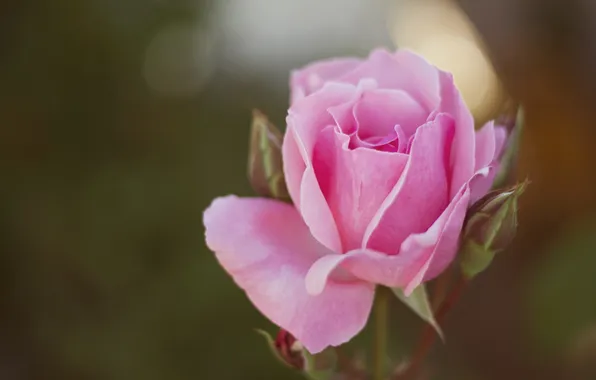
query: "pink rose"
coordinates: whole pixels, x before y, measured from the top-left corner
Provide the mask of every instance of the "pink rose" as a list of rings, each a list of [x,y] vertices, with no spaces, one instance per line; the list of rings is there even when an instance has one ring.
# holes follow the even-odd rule
[[[433,279],[449,265],[456,253],[466,211],[472,202],[485,194],[492,184],[499,154],[505,139],[505,130],[490,122],[475,133],[473,119],[448,73],[441,71],[412,52],[376,50],[366,59],[337,59],[315,63],[293,73],[291,81],[292,98],[283,145],[284,174],[293,205],[270,199],[226,197],[216,199],[205,212],[206,240],[220,262],[259,310],[273,322],[291,333],[312,353],[347,342],[364,327],[371,309],[376,284],[404,288],[407,293],[423,282]]]

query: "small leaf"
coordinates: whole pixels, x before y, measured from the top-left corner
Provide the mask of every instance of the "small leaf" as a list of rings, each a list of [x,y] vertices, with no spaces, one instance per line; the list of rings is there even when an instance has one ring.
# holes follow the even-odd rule
[[[281,132],[272,124],[264,114],[254,109],[251,130],[248,163],[248,175],[251,185],[258,195],[285,200],[289,199],[284,177],[283,170],[282,152],[281,151],[283,136]]]
[[[420,285],[415,288],[409,296],[406,296],[402,289],[398,288],[392,288],[393,292],[397,297],[400,300],[426,322],[430,324],[435,330],[442,340],[444,340],[444,336],[441,328],[435,318],[430,303],[425,285]]]

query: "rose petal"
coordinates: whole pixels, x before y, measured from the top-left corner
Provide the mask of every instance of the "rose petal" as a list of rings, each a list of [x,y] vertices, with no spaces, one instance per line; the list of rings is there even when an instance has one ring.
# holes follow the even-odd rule
[[[399,254],[395,255],[388,255],[370,250],[355,250],[342,255],[334,254],[321,257],[310,269],[306,277],[306,284],[309,294],[318,294],[325,290],[329,283],[338,277],[345,276],[344,270],[363,280],[391,287],[406,288],[406,294],[410,294],[412,290],[422,282],[431,279],[445,269],[453,259],[457,251],[459,239],[469,200],[469,190],[467,183],[450,204],[430,227],[422,233],[410,235],[401,246]]]
[[[311,95],[295,102],[289,109],[287,119],[287,133],[293,132],[300,152],[305,163],[309,164],[312,157],[312,151],[318,135],[323,128],[329,125],[334,125],[334,120],[327,110],[331,107],[353,100],[359,93],[359,88],[355,85],[335,83],[328,83],[322,89]]]
[[[495,155],[494,159],[496,160],[500,159],[501,154],[503,153],[503,149],[506,143],[508,135],[507,129],[503,126],[495,126]]]
[[[439,114],[435,119],[422,126],[417,130],[406,167],[399,181],[384,201],[366,229],[363,242],[364,247],[389,254],[397,254],[401,243],[411,234],[423,232],[434,222],[449,203],[448,193],[449,181],[448,162],[454,130],[453,119],[444,114]]]
[[[476,151],[475,158],[475,172],[498,161],[501,154],[507,138],[507,131],[505,127],[494,125],[494,121],[489,121],[478,131],[476,132],[475,141],[476,139],[475,146]]]
[[[308,166],[305,172],[301,183],[300,204],[300,212],[311,233],[318,241],[329,249],[334,252],[343,252],[341,240],[337,226],[332,213],[326,200],[320,188],[320,186],[312,166]]]
[[[353,275],[363,280],[376,284],[380,284],[392,287],[400,287],[406,285],[408,280],[414,276],[418,267],[412,265],[412,258],[395,255],[391,256],[371,250],[365,249],[359,249],[343,254],[335,254],[327,255],[318,259],[312,266],[308,272],[306,278],[306,286],[309,294],[317,295],[324,291],[332,279],[341,278],[346,276],[345,272]]]
[[[497,125],[496,127],[492,121],[485,124],[483,128],[476,132],[476,141],[475,145],[476,151],[475,164],[476,166],[475,171],[483,175],[477,176],[471,187],[471,196],[470,202],[473,203],[485,195],[491,188],[498,170],[499,164],[498,160],[506,138],[506,129]]]
[[[489,165],[493,160],[495,156],[496,141],[494,121],[488,121],[475,135],[475,166],[474,170],[477,171]]]
[[[305,222],[309,227],[313,236],[330,249],[337,252],[341,251],[341,245],[338,232],[327,204],[321,192],[312,168],[312,153],[317,139],[322,129],[327,126],[333,124],[333,118],[326,110],[333,105],[349,102],[360,91],[358,87],[347,84],[332,83],[325,85],[322,89],[311,95],[295,102],[290,109],[287,119],[287,129],[282,148],[282,152],[284,160],[284,173],[290,194],[292,198],[301,212]],[[297,157],[299,152],[301,160]]]
[[[471,193],[470,198],[470,205],[472,205],[481,198],[489,192],[492,187],[495,178],[498,171],[498,164],[492,164],[488,166],[483,168],[477,172],[470,183],[470,189]]]
[[[423,234],[412,235],[408,237],[402,246],[403,251],[399,254],[408,255],[407,251],[410,250],[415,253],[408,254],[418,257],[422,264],[419,270],[410,280],[405,287],[405,294],[408,295],[419,285],[423,282],[431,280],[443,272],[454,259],[459,247],[460,237],[465,217],[470,201],[470,190],[468,184],[464,184],[463,188],[457,194],[448,207],[432,226]]]
[[[350,135],[350,141],[349,148],[352,149],[359,147],[374,149],[386,152],[403,153],[407,153],[407,149],[409,141],[400,125],[396,125],[393,129],[387,136],[380,138],[369,139],[366,141],[362,141],[356,134]]]
[[[304,173],[306,169],[306,164],[300,152],[293,132],[286,132],[284,138],[282,146],[283,168],[286,185],[290,196],[295,206],[299,209],[300,207],[300,187]]]
[[[450,160],[450,165],[452,173],[450,188],[450,198],[452,198],[471,177],[474,173],[475,147],[475,137],[474,120],[468,108],[462,98],[453,81],[453,76],[447,72],[439,71],[439,78],[441,89],[441,101],[438,111],[447,113],[453,117],[455,122],[455,133]]]
[[[365,78],[357,82],[355,91],[352,97],[347,102],[332,106],[326,109],[331,116],[334,122],[332,125],[336,125],[345,134],[350,135],[356,132],[358,128],[357,118],[355,112],[355,107],[360,101],[360,100],[365,93],[373,91],[379,87],[375,79]]]
[[[319,352],[329,345],[339,345],[349,340],[361,330],[366,323],[374,297],[374,286],[361,281],[340,282],[331,280],[324,292],[314,296],[308,294],[305,285],[305,275],[313,262],[329,251],[311,237],[295,208],[279,201],[255,198],[251,199],[229,196],[216,199],[204,214],[207,244],[222,265],[245,292],[256,307],[273,322],[291,333],[312,353]]]
[[[433,66],[420,56],[407,50],[400,50],[393,54],[384,49],[377,49],[372,52],[367,60],[338,79],[350,83],[356,83],[362,78],[374,78],[378,83],[380,88],[404,90],[422,105],[428,113],[437,107],[440,101],[439,92],[438,69]]]
[[[408,157],[399,153],[391,153],[365,148],[349,149],[350,138],[339,131],[337,127],[330,126],[323,130],[317,142],[313,155],[313,167],[323,194],[331,211],[341,239],[343,252],[361,247],[364,231],[374,214],[396,183],[405,167]]]
[[[432,239],[432,237],[426,236],[411,236],[412,242],[404,243],[404,245],[411,244],[414,251],[419,250],[426,251],[425,255],[428,255],[428,259],[426,259],[418,272],[406,286],[405,291],[408,295],[422,282],[430,281],[444,271],[453,260],[459,248],[460,239],[467,210],[472,202],[472,194],[479,183],[483,182],[486,176],[490,176],[492,172],[489,166],[475,173],[469,182],[462,187],[448,208],[434,225],[440,225],[443,223],[438,241],[431,250],[428,245],[424,240]],[[426,232],[433,236],[435,234],[430,232],[434,226]]]
[[[290,85],[291,93],[291,101],[292,105],[296,101],[322,88],[325,83],[337,78],[354,69],[361,64],[362,60],[355,58],[337,58],[330,60],[315,62],[291,73]]]
[[[336,125],[344,134],[348,135],[352,134],[356,132],[357,128],[356,118],[354,114],[354,106],[358,99],[353,99],[349,101],[329,108],[328,107],[328,112],[332,117],[334,121],[333,125]]]
[[[322,257],[311,267],[306,276],[306,286],[309,294],[318,294],[325,290],[331,280],[344,275],[344,270],[365,281],[386,286],[404,288],[407,295],[422,282],[432,279],[444,270],[454,258],[459,244],[459,238],[469,201],[470,190],[466,184],[430,228],[422,233],[409,235],[401,246],[399,254],[391,256],[371,250],[355,250],[342,255],[333,254]]]
[[[328,108],[329,113],[340,130],[351,138],[350,148],[363,147],[373,148],[385,151],[392,151],[405,152],[407,147],[410,134],[414,133],[416,128],[427,119],[426,113],[420,104],[403,91],[399,90],[390,90],[376,89],[376,82],[370,83],[363,79],[358,85],[359,93],[350,101]],[[407,134],[403,128],[407,127]]]
[[[354,107],[354,113],[358,127],[358,134],[360,138],[364,140],[371,137],[382,137],[392,133],[396,125],[400,125],[408,137],[415,133],[416,129],[425,122],[428,114],[417,101],[412,98],[409,94],[401,90],[387,90],[380,89],[373,91],[368,91],[362,94],[361,98],[357,101]]]

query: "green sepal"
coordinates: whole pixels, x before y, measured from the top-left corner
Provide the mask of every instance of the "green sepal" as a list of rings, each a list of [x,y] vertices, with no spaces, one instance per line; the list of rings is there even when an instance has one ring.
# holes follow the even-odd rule
[[[441,339],[444,340],[443,332],[440,326],[436,320],[429,300],[425,285],[421,284],[413,290],[411,294],[407,296],[401,288],[391,288],[396,297],[407,306],[422,319],[433,327]]]
[[[257,110],[253,110],[253,117],[251,127],[250,141],[248,161],[248,177],[252,187],[257,194],[261,196],[284,200],[289,200],[289,195],[287,189],[283,172],[282,147],[283,135],[268,119],[263,113]]]

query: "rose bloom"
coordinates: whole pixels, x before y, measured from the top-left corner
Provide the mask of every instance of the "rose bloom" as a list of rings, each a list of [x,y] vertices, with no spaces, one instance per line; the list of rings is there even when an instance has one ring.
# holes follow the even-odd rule
[[[366,60],[347,58],[316,62],[291,74],[291,99],[283,145],[284,175],[293,205],[270,199],[229,196],[215,199],[204,215],[207,244],[222,265],[258,309],[273,322],[291,333],[312,353],[347,342],[364,327],[370,313],[376,285],[403,288],[407,294],[420,284],[438,276],[454,260],[467,208],[491,188],[498,163],[497,159],[506,138],[506,130],[489,122],[476,133],[473,118],[455,86],[451,75],[436,68],[414,53],[404,50],[394,53],[375,49]]]

